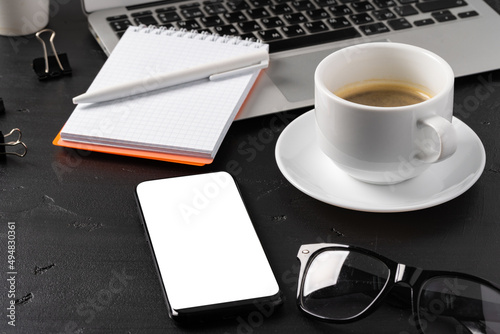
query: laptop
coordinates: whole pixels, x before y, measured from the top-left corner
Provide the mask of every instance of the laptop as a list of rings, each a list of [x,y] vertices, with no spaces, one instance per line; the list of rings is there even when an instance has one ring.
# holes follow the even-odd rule
[[[82,0],[83,11],[88,15],[89,29],[108,56],[128,26],[144,24],[210,32],[222,35],[232,35],[262,40],[270,45],[270,64],[258,81],[237,120],[314,105],[314,71],[318,63],[329,54],[339,49],[350,45],[375,41],[386,41],[412,44],[433,51],[449,62],[458,77],[500,68],[500,40],[497,35],[500,30],[500,15],[482,0],[172,0],[151,2],[146,0]]]

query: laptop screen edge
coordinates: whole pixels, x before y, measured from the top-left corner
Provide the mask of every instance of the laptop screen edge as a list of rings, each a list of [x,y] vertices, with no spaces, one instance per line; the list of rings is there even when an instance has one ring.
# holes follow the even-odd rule
[[[85,13],[89,14],[90,13],[97,11],[109,9],[118,7],[122,7],[149,3],[155,0],[108,0],[104,1],[100,0],[82,0],[82,7]]]

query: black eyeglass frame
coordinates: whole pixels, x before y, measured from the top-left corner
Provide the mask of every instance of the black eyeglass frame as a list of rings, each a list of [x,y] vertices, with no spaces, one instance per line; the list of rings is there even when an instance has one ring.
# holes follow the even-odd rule
[[[355,246],[341,244],[325,243],[319,243],[317,244],[305,244],[300,247],[297,257],[301,263],[298,280],[297,297],[297,304],[300,310],[309,316],[326,322],[335,323],[348,323],[356,321],[366,317],[374,312],[395,286],[399,284],[406,284],[411,290],[411,301],[412,313],[417,319],[417,326],[420,332],[422,332],[420,326],[419,301],[422,290],[422,286],[431,279],[441,277],[450,277],[472,281],[486,286],[500,293],[500,286],[487,280],[473,275],[451,271],[433,270],[426,270],[416,267],[409,266],[399,263],[370,250]],[[304,285],[306,274],[313,260],[320,254],[328,250],[336,250],[353,251],[370,256],[383,262],[389,270],[389,278],[379,294],[365,309],[356,315],[345,319],[337,319],[329,318],[312,313],[305,308],[302,300]]]

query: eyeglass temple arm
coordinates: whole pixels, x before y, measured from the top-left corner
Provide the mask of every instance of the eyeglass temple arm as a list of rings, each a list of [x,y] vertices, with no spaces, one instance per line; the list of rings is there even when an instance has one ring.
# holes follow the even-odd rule
[[[495,309],[496,303],[482,300],[478,300],[464,296],[454,296],[459,299],[453,301],[454,304],[461,303],[465,305],[457,309],[467,309],[469,312],[460,314],[453,310],[446,309],[442,310],[441,316],[448,316],[459,322],[472,334],[481,333],[485,333],[485,326],[487,326],[481,316],[484,308],[489,309]],[[409,288],[411,291],[411,296],[412,308],[414,304],[413,301],[413,288],[423,271],[420,267],[409,267],[402,264],[398,264],[394,282],[399,284],[393,287],[387,301],[392,304],[396,301],[403,301],[408,300],[407,293]],[[442,300],[442,292],[436,292],[434,297],[428,296],[427,298]],[[500,322],[500,314],[495,314],[495,320]]]

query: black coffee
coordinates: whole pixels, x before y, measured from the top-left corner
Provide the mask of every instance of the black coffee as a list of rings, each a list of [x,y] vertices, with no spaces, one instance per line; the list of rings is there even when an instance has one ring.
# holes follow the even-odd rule
[[[368,80],[358,83],[356,83],[345,86],[334,93],[338,96],[346,100],[356,103],[370,106],[385,107],[396,107],[410,105],[420,103],[433,97],[425,89],[405,82],[386,80]]]

